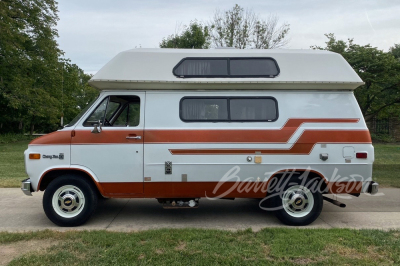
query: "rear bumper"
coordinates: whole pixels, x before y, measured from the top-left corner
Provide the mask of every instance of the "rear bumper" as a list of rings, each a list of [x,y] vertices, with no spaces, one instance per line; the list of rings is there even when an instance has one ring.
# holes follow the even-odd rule
[[[379,184],[373,181],[371,181],[368,186],[367,193],[371,194],[372,195],[377,194],[379,189]]]
[[[29,178],[24,180],[21,183],[21,189],[24,194],[30,196],[32,196],[32,191],[31,182]]]

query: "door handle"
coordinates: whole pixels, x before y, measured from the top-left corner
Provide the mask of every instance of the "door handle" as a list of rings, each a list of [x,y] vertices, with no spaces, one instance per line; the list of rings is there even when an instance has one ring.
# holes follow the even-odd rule
[[[143,137],[139,136],[127,136],[126,139],[139,139],[139,140]]]

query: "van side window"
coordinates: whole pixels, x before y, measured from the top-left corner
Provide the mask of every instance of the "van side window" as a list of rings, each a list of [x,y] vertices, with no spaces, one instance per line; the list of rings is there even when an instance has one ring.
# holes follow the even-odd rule
[[[277,118],[276,110],[277,112],[275,101],[271,99],[265,98],[263,99],[230,99],[230,114],[232,120],[242,120],[247,121],[251,120],[264,121],[271,121]]]
[[[139,125],[140,115],[140,98],[136,96],[108,96],[103,100],[84,123],[83,126],[88,127],[92,127],[100,121],[104,127],[134,127]]]
[[[174,71],[175,74],[179,76],[228,76],[228,59],[219,59],[215,58],[209,59],[204,59],[198,58],[196,59],[188,59],[179,64]]]
[[[199,98],[195,99],[184,99],[181,103],[181,116],[183,120],[195,120],[199,121],[220,120],[228,120],[228,110],[227,99],[211,98]]]
[[[180,117],[182,121],[187,122],[269,122],[276,121],[278,117],[278,107],[276,99],[272,97],[217,97],[213,98],[209,97],[185,97],[181,99],[180,106]]]
[[[85,126],[93,126],[93,125],[98,123],[98,121],[102,121],[104,120],[104,116],[107,106],[109,96],[102,101],[96,109],[85,122],[84,125]]]
[[[233,58],[230,61],[230,75],[233,76],[262,77],[264,76],[273,77],[277,76],[279,74],[279,70],[275,61],[271,59],[267,58],[253,58],[249,59]]]
[[[132,102],[128,103],[130,104],[126,104],[123,108],[123,110],[116,119],[113,125],[114,126],[123,126],[134,127],[139,125],[140,113],[140,103]]]
[[[273,58],[265,57],[253,57],[249,58],[241,57],[232,57],[228,58],[220,57],[198,58],[189,57],[181,60],[173,69],[173,74],[179,78],[215,78],[219,77],[232,78],[253,78],[257,77],[262,78],[273,78],[279,75],[280,71],[278,64]]]

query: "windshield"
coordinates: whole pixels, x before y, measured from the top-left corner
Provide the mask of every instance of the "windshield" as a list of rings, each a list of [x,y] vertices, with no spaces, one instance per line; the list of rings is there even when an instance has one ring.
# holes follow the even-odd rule
[[[97,99],[98,97],[95,98],[95,99],[88,104],[86,106],[73,120],[66,125],[64,126],[66,127],[70,127],[76,124],[76,123],[86,112],[93,104]]]

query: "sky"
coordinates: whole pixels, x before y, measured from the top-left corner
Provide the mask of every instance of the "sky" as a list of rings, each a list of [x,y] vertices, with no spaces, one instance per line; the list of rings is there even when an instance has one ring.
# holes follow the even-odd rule
[[[222,11],[232,8],[236,3],[246,9],[251,9],[262,18],[267,18],[270,14],[278,16],[281,23],[285,22],[290,24],[289,44],[286,49],[309,49],[313,45],[324,46],[327,39],[323,34],[334,33],[338,39],[346,40],[353,37],[355,43],[362,45],[370,44],[375,47],[386,51],[396,43],[400,43],[400,0],[261,0],[233,1],[221,0],[217,1],[209,0],[202,1],[176,0],[150,0],[146,1],[124,0],[59,0],[58,42],[66,57],[89,74],[95,74],[98,70],[118,53],[125,50],[136,48],[157,48],[162,39],[175,32],[177,25],[187,25],[192,20],[209,21],[217,9]]]

